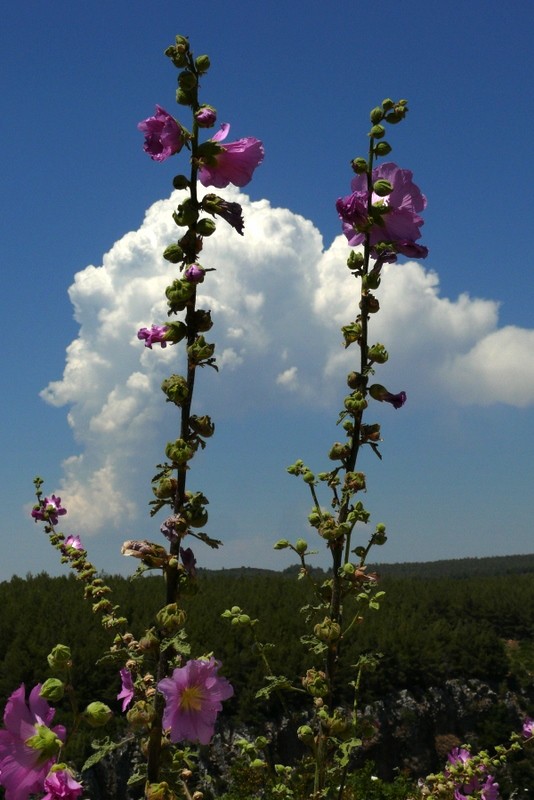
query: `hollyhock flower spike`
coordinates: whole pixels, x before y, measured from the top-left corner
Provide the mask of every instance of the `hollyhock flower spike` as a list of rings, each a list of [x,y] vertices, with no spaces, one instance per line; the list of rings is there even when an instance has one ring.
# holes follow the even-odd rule
[[[32,690],[26,703],[24,683],[12,693],[7,702],[3,717],[5,729],[0,731],[0,785],[4,787],[6,800],[27,800],[30,794],[43,791],[44,783],[61,745],[65,738],[65,729],[61,726],[57,726],[52,729],[48,728],[56,711],[40,696],[41,684],[36,685]]]
[[[40,505],[34,507],[31,514],[35,521],[47,521],[54,525],[58,525],[59,517],[67,513],[66,509],[61,506],[61,498],[57,497],[53,494],[50,498],[46,497],[41,501]]]
[[[54,766],[44,781],[44,789],[48,792],[43,796],[42,800],[76,800],[83,791],[83,787],[79,782],[75,780],[69,769],[63,764]]]
[[[132,701],[134,696],[134,688],[131,673],[127,668],[122,668],[120,671],[121,680],[122,684],[120,693],[117,695],[117,699],[122,701],[122,711],[124,712],[128,707]]]
[[[342,228],[350,246],[356,246],[364,243],[368,233],[372,256],[377,258],[381,250],[375,246],[385,242],[391,244],[392,256],[384,260],[393,261],[395,252],[414,258],[424,258],[428,253],[427,247],[414,244],[421,236],[420,228],[425,223],[420,214],[426,206],[426,198],[412,180],[412,171],[399,168],[395,163],[387,162],[373,169],[372,176],[373,187],[380,180],[382,186],[391,186],[391,190],[386,194],[372,192],[371,199],[372,206],[370,218],[368,214],[368,190],[366,174],[359,174],[351,182],[352,194],[337,201],[335,206],[342,221]]]
[[[165,336],[169,329],[169,326],[163,325],[162,326],[156,325],[152,325],[150,329],[144,327],[139,330],[137,334],[137,339],[145,341],[145,346],[152,350],[152,345],[158,343],[164,348],[168,345]]]
[[[155,115],[140,122],[137,127],[145,134],[144,151],[149,154],[152,159],[156,161],[162,162],[174,154],[179,152],[182,148],[184,141],[182,128],[172,116],[160,106],[156,104],[156,111]]]
[[[208,660],[189,660],[184,667],[174,669],[172,677],[161,680],[158,684],[158,690],[165,696],[165,709],[163,717],[163,726],[170,731],[170,739],[173,743],[184,741],[198,742],[202,744],[208,744],[213,736],[217,715],[222,709],[222,701],[231,697],[235,692],[228,681],[217,674],[221,664],[212,657]]]
[[[252,137],[246,137],[233,142],[229,142],[218,147],[215,153],[200,159],[198,178],[202,185],[224,188],[230,183],[238,187],[242,187],[249,183],[256,168],[264,159],[264,148],[261,141]],[[227,123],[223,123],[220,131],[215,134],[209,142],[217,144],[227,138],[231,126]]]

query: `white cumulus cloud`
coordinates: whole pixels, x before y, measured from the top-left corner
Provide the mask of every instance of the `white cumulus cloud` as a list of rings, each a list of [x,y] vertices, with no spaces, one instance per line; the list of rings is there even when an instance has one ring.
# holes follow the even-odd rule
[[[357,285],[344,264],[349,250],[340,235],[325,252],[321,235],[310,221],[283,208],[272,208],[266,200],[253,202],[235,189],[226,195],[242,204],[245,218],[244,238],[220,221],[214,236],[206,239],[201,264],[214,269],[199,288],[199,305],[212,311],[214,326],[206,338],[215,341],[220,374],[208,369],[199,371],[195,411],[229,419],[246,409],[301,404],[316,406],[339,396],[346,371],[355,367],[356,347],[343,349],[339,328],[354,319],[357,312]],[[65,460],[61,492],[78,533],[94,532],[111,525],[118,528],[139,513],[138,501],[132,488],[140,469],[140,457],[176,436],[176,423],[159,387],[163,378],[184,368],[181,345],[147,350],[136,336],[138,328],[167,321],[164,289],[175,278],[175,268],[161,257],[165,247],[180,236],[171,216],[179,200],[177,194],[150,206],[139,229],[124,235],[104,256],[101,266],[89,266],[77,274],[69,291],[79,329],[78,337],[68,346],[63,377],[50,383],[41,394],[52,405],[69,407],[68,418],[82,452]],[[438,275],[417,263],[409,262],[402,265],[386,265],[382,284],[376,292],[383,311],[372,319],[372,338],[383,343],[392,357],[383,374],[392,391],[406,389],[414,401],[424,402],[429,393],[470,404],[506,403],[523,407],[534,403],[534,368],[530,354],[534,345],[534,331],[511,327],[498,329],[498,303],[462,295],[453,300],[440,296]]]

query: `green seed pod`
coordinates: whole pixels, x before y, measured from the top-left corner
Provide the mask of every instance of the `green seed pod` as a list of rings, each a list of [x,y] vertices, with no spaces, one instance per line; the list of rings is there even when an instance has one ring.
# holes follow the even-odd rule
[[[388,155],[392,150],[392,148],[387,141],[381,140],[383,141],[378,142],[374,148],[374,152],[376,156],[382,157]]]
[[[380,123],[383,118],[383,109],[380,107],[376,107],[371,110],[370,115],[370,119],[373,125]]]
[[[373,138],[378,139],[382,138],[385,134],[385,130],[384,126],[380,125],[373,125],[370,131],[369,135]]]
[[[113,715],[111,709],[105,704],[96,700],[88,705],[82,715],[85,720],[90,726],[95,728],[104,726],[109,722]]]
[[[195,61],[195,65],[197,70],[199,74],[204,74],[209,70],[210,66],[210,60],[208,56],[204,54],[197,57]]]
[[[373,189],[374,193],[381,197],[388,196],[393,191],[393,187],[391,183],[384,179],[378,179],[373,185]]]
[[[362,174],[368,171],[368,164],[366,159],[362,157],[357,157],[351,162],[351,166],[353,170],[356,174]]]
[[[202,236],[207,237],[213,234],[216,229],[216,225],[214,221],[210,219],[206,218],[201,218],[198,222],[196,226],[196,230],[198,234]]]
[[[171,263],[175,264],[180,263],[183,259],[184,254],[182,248],[177,244],[170,244],[165,250],[163,254],[164,258]]]

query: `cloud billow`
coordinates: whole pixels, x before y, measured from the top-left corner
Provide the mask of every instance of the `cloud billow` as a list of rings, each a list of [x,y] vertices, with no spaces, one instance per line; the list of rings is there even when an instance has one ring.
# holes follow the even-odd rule
[[[219,220],[215,235],[207,239],[200,263],[207,269],[216,268],[199,287],[199,306],[211,310],[215,325],[207,338],[215,341],[219,375],[208,369],[199,378],[194,411],[229,420],[250,409],[324,406],[339,398],[339,383],[354,365],[355,348],[342,349],[340,326],[354,320],[358,287],[345,266],[348,250],[344,237],[339,236],[325,252],[321,235],[310,221],[283,208],[272,208],[267,200],[255,201],[230,188],[224,196],[243,205],[246,232],[243,238]],[[69,291],[79,329],[78,337],[68,346],[63,377],[50,383],[42,392],[43,399],[56,406],[69,406],[68,418],[81,452],[65,460],[61,492],[78,533],[96,532],[106,526],[119,527],[139,513],[133,486],[139,471],[135,454],[149,452],[155,440],[162,451],[161,428],[168,415],[160,388],[163,378],[184,368],[181,345],[147,350],[136,336],[138,328],[168,320],[164,289],[176,277],[175,268],[162,258],[162,251],[180,236],[171,216],[180,197],[177,193],[154,204],[147,211],[140,228],[123,236],[105,255],[101,266],[89,266],[77,274]],[[438,275],[413,262],[386,266],[378,295],[382,310],[373,321],[373,332],[393,356],[384,372],[394,391],[406,388],[411,402],[450,402],[487,405],[495,402],[525,407],[534,403],[534,367],[529,355],[534,347],[534,331],[511,327],[498,329],[498,303],[461,295],[456,300],[440,297]],[[404,380],[409,368],[410,386]]]

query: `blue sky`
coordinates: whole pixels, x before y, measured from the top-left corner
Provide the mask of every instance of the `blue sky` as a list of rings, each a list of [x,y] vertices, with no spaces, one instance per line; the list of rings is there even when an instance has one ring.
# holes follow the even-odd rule
[[[404,561],[531,552],[532,435],[534,430],[533,287],[531,264],[534,105],[531,96],[534,61],[531,45],[534,11],[531,0],[494,1],[382,0],[338,4],[315,2],[158,3],[156,9],[140,2],[30,2],[5,12],[0,37],[4,206],[1,257],[4,276],[4,390],[1,394],[2,502],[0,576],[60,570],[41,530],[28,519],[34,474],[42,474],[47,490],[72,499],[73,516],[64,518],[65,533],[81,532],[98,568],[127,572],[134,567],[118,553],[127,538],[158,539],[159,521],[148,518],[149,479],[176,422],[153,387],[164,372],[178,370],[168,355],[144,353],[133,347],[129,325],[146,313],[147,283],[163,274],[157,248],[173,238],[168,197],[177,163],[156,164],[145,156],[136,126],[158,103],[179,116],[174,99],[176,71],[161,53],[178,32],[189,35],[194,52],[210,54],[212,66],[201,95],[232,128],[230,139],[252,134],[265,142],[266,160],[240,198],[249,220],[244,239],[218,228],[210,255],[218,265],[213,300],[222,320],[213,332],[227,354],[226,370],[203,376],[198,400],[215,419],[218,432],[191,473],[191,488],[202,489],[210,499],[209,533],[226,541],[221,553],[198,552],[201,564],[288,566],[288,554],[271,552],[274,540],[307,535],[307,493],[284,469],[299,456],[317,471],[324,470],[344,389],[338,329],[346,320],[346,255],[333,202],[350,189],[349,159],[365,152],[369,109],[387,96],[408,98],[410,114],[391,134],[394,161],[411,170],[428,199],[422,238],[431,251],[425,262],[392,270],[382,297],[383,323],[379,331],[393,358],[379,380],[409,394],[403,410],[376,408],[384,437],[382,464],[369,455],[360,467],[369,474],[366,502],[374,522],[386,522],[391,538],[376,560]],[[67,346],[82,343],[77,363],[76,381],[65,369]],[[116,319],[115,335],[99,339],[96,319]],[[236,319],[244,328],[247,347],[235,347]],[[101,291],[104,277],[112,288],[112,298]],[[106,381],[97,369],[106,361]]]

